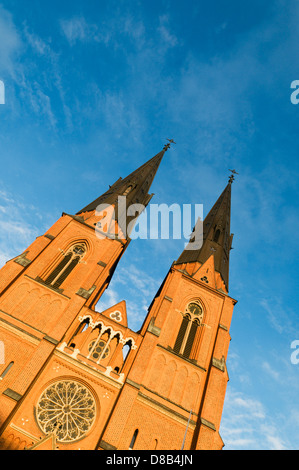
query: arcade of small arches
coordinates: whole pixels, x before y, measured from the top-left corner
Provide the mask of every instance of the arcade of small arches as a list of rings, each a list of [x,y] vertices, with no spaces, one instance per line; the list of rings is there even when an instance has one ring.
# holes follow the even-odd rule
[[[126,345],[130,344],[132,350],[137,349],[134,339],[131,337],[124,338],[123,332],[114,330],[110,325],[106,326],[102,321],[98,321],[94,322],[91,315],[86,315],[79,318],[80,325],[79,332],[83,332],[90,326],[93,330],[99,328],[100,333],[99,334],[99,340],[103,334],[110,331],[110,342],[113,338],[118,337],[121,344]]]
[[[58,349],[64,351],[66,346],[73,351],[72,356],[78,359],[82,356],[94,362],[98,365],[102,365],[104,360],[107,366],[105,359],[109,357],[113,360],[113,355],[116,351],[117,345],[122,345],[122,355],[123,363],[116,365],[113,370],[117,373],[120,374],[130,351],[138,349],[133,338],[131,337],[125,337],[121,331],[115,330],[110,326],[105,325],[102,321],[93,321],[92,315],[86,315],[79,318],[80,324],[69,342],[70,343],[63,343]],[[91,330],[82,347],[82,353],[76,343],[81,333],[84,333],[89,327]],[[93,333],[97,328],[99,333],[95,337]],[[106,369],[112,370],[110,366]]]

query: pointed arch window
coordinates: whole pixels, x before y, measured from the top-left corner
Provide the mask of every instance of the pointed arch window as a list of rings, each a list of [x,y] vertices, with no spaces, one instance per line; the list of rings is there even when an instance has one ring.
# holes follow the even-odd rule
[[[221,231],[220,233],[220,229],[217,229],[214,234],[214,236],[213,241],[217,243],[218,243],[220,237]]]
[[[136,442],[136,441],[139,431],[137,428],[134,433],[133,437],[130,444],[129,450],[133,450],[134,446]]]
[[[72,347],[72,346],[75,347],[76,345],[77,344],[73,342],[77,335],[78,335],[84,332],[88,329],[90,323],[90,319],[88,318],[81,322],[80,324],[75,331],[71,338],[69,342],[69,346]]]
[[[123,196],[127,196],[133,189],[133,185],[129,185],[125,191],[124,190]]]
[[[173,349],[175,353],[180,354],[187,358],[190,358],[191,353],[194,342],[197,335],[197,331],[201,324],[203,316],[203,310],[201,306],[198,302],[192,302],[187,305],[176,341]]]
[[[110,348],[110,344],[113,339],[116,336],[112,334],[112,330],[110,328],[106,329],[100,326],[99,331],[97,338],[93,339],[88,345],[88,350],[89,352],[87,356],[88,360],[90,358],[95,361],[99,364],[103,360],[107,358],[110,354],[111,350]]]
[[[14,364],[14,362],[10,362],[10,363],[5,369],[2,373],[0,377],[0,380],[3,380],[4,378],[8,373],[13,366]]]
[[[84,244],[78,244],[71,247],[62,260],[44,281],[48,285],[54,288],[58,289],[82,259],[86,252],[86,248]]]

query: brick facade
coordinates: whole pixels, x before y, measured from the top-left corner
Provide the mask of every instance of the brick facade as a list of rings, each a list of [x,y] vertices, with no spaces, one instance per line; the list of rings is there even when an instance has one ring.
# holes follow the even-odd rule
[[[37,238],[24,253],[9,261],[0,271],[0,339],[5,344],[5,364],[0,367],[0,449],[20,450],[34,448],[58,448],[64,450],[129,449],[135,433],[134,449],[149,450],[180,450],[184,440],[184,449],[221,449],[223,445],[219,430],[228,377],[226,362],[230,339],[229,330],[235,302],[227,293],[226,280],[215,266],[213,252],[204,261],[179,259],[171,267],[149,310],[139,333],[128,329],[125,301],[102,312],[97,312],[95,306],[111,279],[113,273],[130,240],[122,235],[123,231],[119,226],[117,239],[95,236],[95,225],[99,217],[92,205],[75,216],[64,214],[46,234]],[[130,189],[147,182],[147,195],[149,171],[152,180],[163,156],[162,152],[129,178]],[[46,280],[65,262],[76,264],[59,286]],[[190,308],[196,304],[199,311],[194,316]],[[79,260],[73,247],[84,253]]]

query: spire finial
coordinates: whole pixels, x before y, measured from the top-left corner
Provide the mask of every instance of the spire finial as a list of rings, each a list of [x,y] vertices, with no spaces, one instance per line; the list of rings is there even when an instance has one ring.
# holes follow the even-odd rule
[[[167,151],[171,146],[171,144],[176,144],[176,142],[172,139],[166,139],[169,143],[164,146],[163,150]]]
[[[230,169],[228,170],[232,173],[230,177],[229,178],[229,183],[232,184],[235,179],[235,175],[237,174],[238,176],[238,174],[235,169],[231,170]]]

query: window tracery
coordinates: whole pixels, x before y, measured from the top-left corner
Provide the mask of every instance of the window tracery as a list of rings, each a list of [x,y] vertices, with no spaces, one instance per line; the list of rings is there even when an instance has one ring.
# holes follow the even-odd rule
[[[57,289],[58,289],[69,275],[82,259],[86,252],[86,248],[85,244],[76,244],[69,249],[65,254],[61,261],[45,280],[44,283]]]
[[[88,348],[89,352],[89,356],[95,360],[104,359],[108,356],[110,352],[110,348],[107,345],[106,341],[102,340],[99,341],[95,339],[89,344]]]
[[[44,433],[49,434],[55,431],[58,426],[57,435],[57,440],[64,443],[73,442],[81,438],[90,430],[94,423],[96,416],[96,405],[95,400],[91,392],[81,383],[70,380],[61,380],[50,385],[42,394],[37,404],[36,413],[37,422]]]
[[[181,325],[173,350],[178,354],[182,354],[184,357],[189,358],[191,354],[191,352],[198,329],[202,323],[203,315],[203,310],[199,302],[195,301],[191,301],[187,306],[183,315],[183,319]]]

